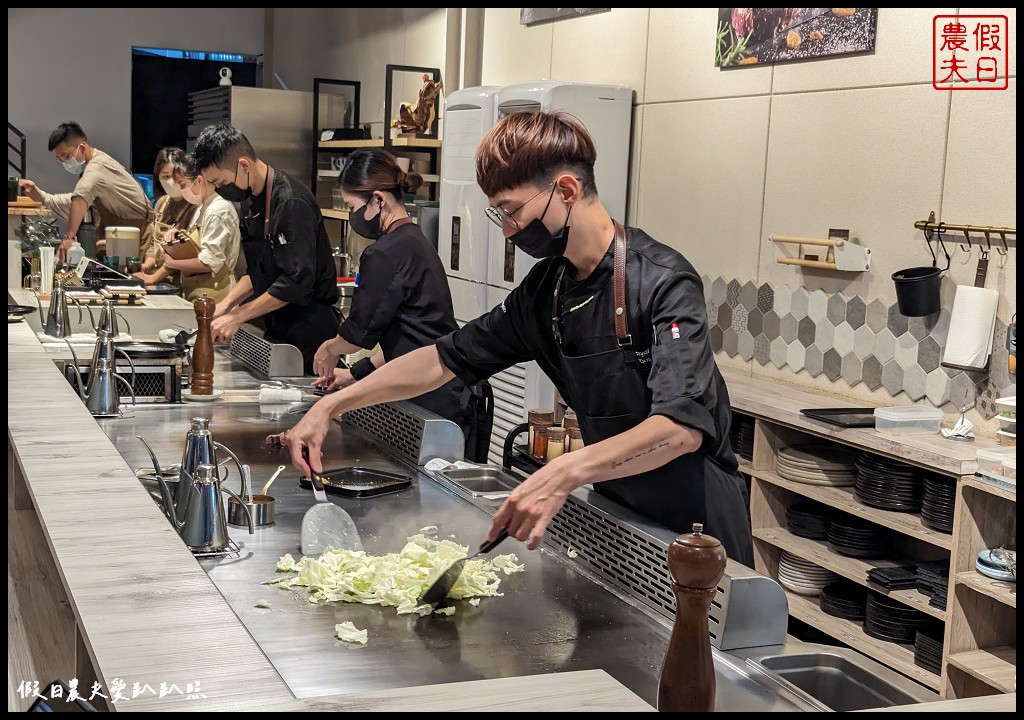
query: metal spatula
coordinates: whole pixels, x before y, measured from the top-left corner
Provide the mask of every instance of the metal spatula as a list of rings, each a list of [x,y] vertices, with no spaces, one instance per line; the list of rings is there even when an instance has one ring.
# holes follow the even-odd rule
[[[328,499],[320,476],[310,468],[311,478],[316,504],[305,513],[301,526],[301,551],[303,555],[321,555],[329,545],[340,550],[363,551],[362,542],[354,522],[348,513]],[[304,456],[308,465],[308,456]]]
[[[503,529],[493,541],[485,541],[480,547],[477,552],[455,562],[441,575],[419,599],[420,604],[432,604],[440,602],[448,595],[460,576],[467,561],[481,555],[488,553],[495,548],[508,537],[507,529]]]

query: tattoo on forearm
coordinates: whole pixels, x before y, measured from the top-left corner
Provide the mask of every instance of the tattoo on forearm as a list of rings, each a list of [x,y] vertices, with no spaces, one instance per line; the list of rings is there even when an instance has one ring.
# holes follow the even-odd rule
[[[668,441],[663,441],[655,446],[653,446],[637,452],[620,460],[614,461],[610,464],[612,469],[616,469],[626,464],[643,456],[653,453],[666,447],[670,444]]]

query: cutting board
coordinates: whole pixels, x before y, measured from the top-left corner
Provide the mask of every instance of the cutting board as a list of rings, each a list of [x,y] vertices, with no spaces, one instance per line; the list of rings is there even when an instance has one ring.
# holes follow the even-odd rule
[[[9,208],[15,208],[19,207],[26,208],[37,208],[42,206],[42,203],[38,201],[34,201],[26,198],[27,199],[20,199],[16,202],[9,202],[8,204]],[[26,196],[18,196],[22,198]]]

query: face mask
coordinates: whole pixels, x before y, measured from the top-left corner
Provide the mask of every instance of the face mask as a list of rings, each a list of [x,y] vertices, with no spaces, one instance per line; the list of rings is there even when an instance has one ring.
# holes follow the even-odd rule
[[[204,201],[203,195],[194,191],[193,189],[194,185],[191,185],[186,188],[180,188],[180,196],[184,198],[188,203],[195,205],[202,205]]]
[[[172,199],[176,200],[182,198],[182,191],[179,185],[170,178],[160,178],[160,182],[166,194]]]
[[[71,174],[78,175],[82,170],[86,163],[83,161],[81,162],[76,159],[78,148],[76,148],[75,152],[61,163],[65,170]]]
[[[238,177],[238,166],[236,163],[236,172],[233,182],[216,188],[216,192],[225,199],[231,202],[242,202],[252,197],[252,190],[248,182],[246,187],[242,188],[236,184]]]
[[[520,230],[507,238],[511,243],[528,255],[537,259],[543,259],[563,255],[567,246],[569,231],[568,214],[564,225],[558,233],[552,234],[546,227],[542,221],[547,211],[547,206],[540,217],[533,220]]]
[[[369,203],[363,205],[360,209],[353,211],[350,215],[349,222],[353,230],[358,234],[366,238],[373,240],[380,238],[383,233],[381,213],[380,210],[375,220],[367,220],[365,216]],[[378,205],[381,210],[383,203],[381,199],[377,198]]]

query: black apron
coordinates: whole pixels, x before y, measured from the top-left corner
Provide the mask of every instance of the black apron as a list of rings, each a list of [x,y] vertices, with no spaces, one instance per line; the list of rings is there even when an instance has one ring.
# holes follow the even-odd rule
[[[677,533],[690,533],[694,523],[704,524],[703,532],[719,539],[730,558],[753,568],[753,560],[746,485],[740,475],[718,465],[702,446],[693,456],[683,456],[644,474],[594,483],[596,492],[632,509]],[[552,322],[572,408],[576,413],[585,444],[595,444],[631,429],[650,417],[651,398],[647,383],[650,365],[637,362],[628,328],[625,283],[626,244],[624,227],[615,222],[614,270],[615,334],[610,350],[582,356],[569,356],[564,353],[557,319],[559,315],[558,295],[565,270],[564,265],[556,278],[553,299]]]

